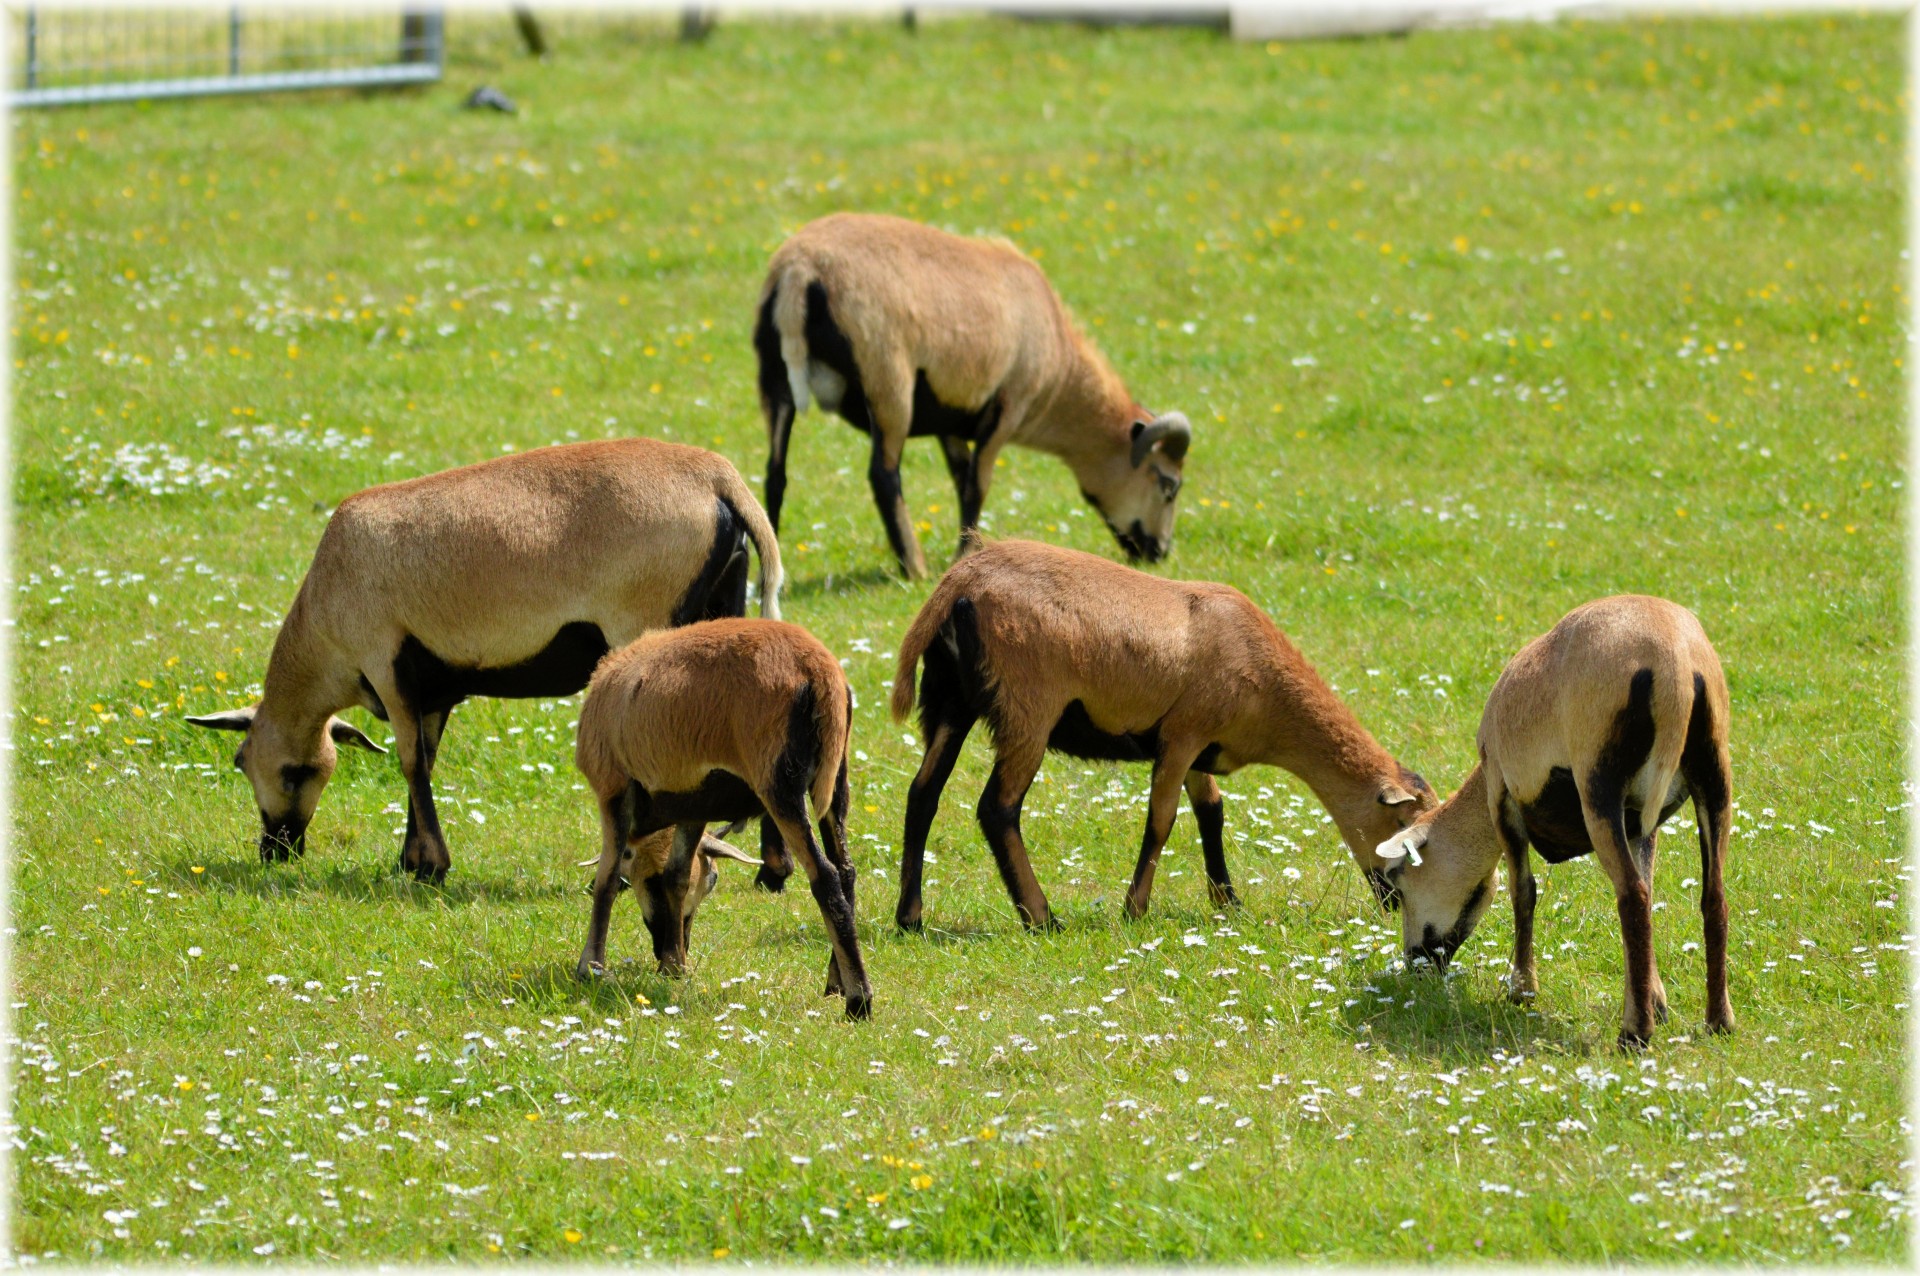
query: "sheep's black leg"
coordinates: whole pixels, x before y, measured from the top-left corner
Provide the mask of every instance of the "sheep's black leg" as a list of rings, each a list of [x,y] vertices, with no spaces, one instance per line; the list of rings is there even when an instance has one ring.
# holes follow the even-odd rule
[[[862,1019],[870,1014],[872,993],[858,944],[849,882],[834,861],[835,855],[845,856],[844,846],[831,853],[823,852],[803,814],[796,820],[779,814],[774,817],[801,868],[806,872],[831,940],[833,955],[829,966],[830,975],[837,970],[841,989],[846,999],[845,1011],[847,1018]],[[831,832],[834,826],[830,818],[821,820],[823,832]]]
[[[786,466],[789,441],[797,410],[772,316],[776,293],[769,294],[760,311],[754,333],[761,399],[767,423],[769,451],[763,498],[763,504],[772,528],[778,532],[786,484]]]
[[[436,713],[423,716],[421,722],[425,737],[425,748],[422,755],[421,763],[425,768],[429,785],[433,766],[437,758],[438,747],[450,714],[450,709]],[[405,837],[406,842],[411,842],[416,835],[417,823],[414,803],[410,784],[409,791]]]
[[[438,731],[429,731],[426,718],[415,717],[410,707],[396,706],[390,702],[390,722],[395,731],[396,746],[408,787],[410,812],[409,831],[403,846],[401,866],[423,882],[442,882],[450,865],[450,861],[439,823],[430,785],[431,758]],[[444,726],[443,711],[439,716]]]
[[[1707,971],[1707,1029],[1713,1032],[1731,1032],[1736,1027],[1727,987],[1728,910],[1722,874],[1730,837],[1730,763],[1725,746],[1715,741],[1713,714],[1702,676],[1695,675],[1694,700],[1681,766],[1694,804],[1702,856],[1701,908]]]
[[[1209,882],[1209,899],[1215,906],[1238,905],[1240,901],[1232,885],[1226,862],[1224,843],[1224,804],[1218,784],[1212,775],[1191,770],[1186,774],[1185,785],[1200,832],[1205,866]]]
[[[876,423],[871,434],[873,443],[869,471],[869,481],[875,502],[888,535],[890,545],[908,579],[921,579],[928,575],[924,555],[913,528],[900,483],[898,448],[890,458],[884,437]]]
[[[982,503],[978,472],[979,449],[971,446],[965,437],[943,434],[941,441],[950,475],[955,487],[959,510],[960,543],[958,552],[963,553],[967,550],[967,533],[977,527]]]
[[[632,854],[627,845],[631,813],[622,793],[600,803],[603,849],[595,881],[587,942],[576,968],[577,977],[584,979],[604,969],[606,943],[613,903],[623,887],[623,869],[625,860]]]
[[[896,910],[896,923],[902,930],[919,931],[922,927],[922,885],[926,842],[943,791],[975,719],[952,706],[941,706],[939,718],[930,716],[932,724],[923,763],[911,783],[907,797],[899,898]]]
[[[997,760],[977,806],[977,817],[991,849],[1004,885],[1024,925],[1030,929],[1059,930],[1034,874],[1020,828],[1020,814],[1025,795],[1038,771],[1038,762],[1011,762],[1004,756]]]
[[[1633,841],[1634,858],[1642,881],[1646,883],[1650,893],[1653,884],[1657,829],[1652,829]],[[1653,1012],[1656,1023],[1666,1023],[1669,1017],[1669,1008],[1663,982],[1658,971],[1657,956],[1650,948],[1648,955]],[[1638,813],[1628,812],[1628,831],[1630,836],[1638,826]]]
[[[794,865],[778,829],[770,817],[760,819],[760,844],[762,864],[755,877],[755,887],[770,893],[781,893],[793,871]]]
[[[1509,811],[1504,804],[1497,831],[1505,854],[1515,922],[1515,939],[1509,983],[1509,999],[1520,1004],[1536,997],[1538,985],[1534,947],[1534,917],[1537,898],[1537,882],[1531,868],[1529,840],[1518,810]]]

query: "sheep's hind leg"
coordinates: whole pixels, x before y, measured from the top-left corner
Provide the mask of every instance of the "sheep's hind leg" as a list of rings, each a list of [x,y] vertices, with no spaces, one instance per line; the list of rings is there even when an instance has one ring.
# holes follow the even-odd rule
[[[825,813],[818,822],[823,848],[839,874],[849,913],[857,919],[856,886],[857,872],[851,860],[846,841],[846,818],[850,804],[847,762],[843,756],[826,804]],[[850,981],[842,968],[837,948],[830,958],[825,995],[849,996]],[[821,812],[820,794],[815,794],[815,813]]]
[[[1641,878],[1647,885],[1650,893],[1653,885],[1657,829],[1648,831],[1633,843],[1635,859]],[[1648,955],[1654,1019],[1658,1023],[1666,1023],[1669,1018],[1669,1006],[1664,984],[1658,971],[1657,956],[1650,948]]]
[[[1648,882],[1642,877],[1625,829],[1624,812],[1616,799],[1609,810],[1596,809],[1592,794],[1582,793],[1582,803],[1588,834],[1601,866],[1614,886],[1626,967],[1626,982],[1619,1044],[1624,1050],[1643,1050],[1650,1041],[1655,1021],[1652,975],[1651,895]]]
[[[1004,755],[997,760],[977,806],[977,816],[1010,897],[1024,925],[1029,929],[1058,930],[1058,925],[1033,872],[1019,824],[1023,799],[1039,768],[1039,758],[1017,759]]]
[[[831,970],[837,967],[846,997],[846,1017],[860,1020],[870,1015],[872,995],[859,949],[851,899],[842,872],[814,840],[814,833],[803,815],[797,820],[778,815],[774,817],[796,860],[808,878],[828,932],[833,951]]]
[[[901,930],[919,932],[922,928],[922,887],[926,844],[942,793],[975,720],[951,706],[942,706],[944,716],[933,726],[921,767],[910,784],[907,800],[896,923]]]
[[[1702,679],[1696,674],[1694,704],[1682,757],[1682,772],[1693,800],[1701,850],[1702,870],[1701,908],[1707,975],[1706,1027],[1710,1032],[1725,1033],[1734,1031],[1735,1022],[1727,987],[1727,949],[1729,913],[1722,874],[1730,837],[1730,763],[1725,745],[1714,740],[1713,712]]]
[[[1209,899],[1215,906],[1238,906],[1240,902],[1231,882],[1225,856],[1224,837],[1224,804],[1218,784],[1211,774],[1190,770],[1185,777],[1185,785],[1199,829],[1208,881]]]

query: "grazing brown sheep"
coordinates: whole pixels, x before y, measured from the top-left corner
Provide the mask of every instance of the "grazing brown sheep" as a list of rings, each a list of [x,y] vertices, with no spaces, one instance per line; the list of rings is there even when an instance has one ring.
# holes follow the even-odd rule
[[[603,654],[651,628],[744,612],[749,539],[760,555],[762,611],[777,618],[781,573],[777,542],[758,502],[726,459],[694,447],[637,438],[548,447],[361,491],[344,499],[333,513],[273,648],[257,705],[187,719],[198,726],[246,732],[234,762],[249,779],[262,820],[261,858],[268,861],[303,852],[305,831],[336,763],[337,741],[381,751],[335,712],[356,704],[391,724],[408,788],[408,820],[400,863],[422,880],[442,880],[451,863],[434,805],[429,777],[450,711],[469,696],[544,697],[578,692]]]
[[[1158,560],[1168,552],[1191,426],[1178,412],[1154,415],[1136,403],[1107,362],[1079,330],[1037,265],[1004,240],[970,239],[897,217],[839,212],[803,226],[774,253],[762,294],[754,337],[770,444],[764,499],[776,530],[783,502],[788,444],[795,416],[813,399],[871,437],[870,484],[894,552],[909,578],[924,578],[927,566],[900,488],[899,464],[909,436],[939,436],[957,493],[962,535],[976,527],[1001,447],[1013,442],[1061,457],[1130,557]]]
[[[854,870],[846,845],[850,692],[837,659],[803,628],[777,621],[733,619],[650,633],[604,659],[594,673],[579,723],[576,760],[600,804],[603,838],[588,940],[578,967],[583,976],[604,967],[608,921],[624,875],[633,881],[662,971],[676,973],[684,967],[693,912],[713,884],[710,859],[721,855],[756,862],[705,836],[707,823],[768,817],[807,876],[832,942],[826,992],[845,996],[848,1017],[866,1018],[872,998],[854,928]],[[807,813],[810,800],[821,839],[816,843]],[[665,844],[654,835],[670,827],[675,835]]]
[[[1735,1027],[1726,984],[1727,909],[1723,880],[1731,817],[1727,687],[1719,659],[1694,614],[1673,602],[1645,596],[1618,596],[1579,606],[1513,657],[1489,696],[1478,733],[1479,762],[1457,794],[1378,849],[1403,900],[1403,937],[1408,957],[1443,967],[1467,940],[1491,900],[1496,867],[1504,856],[1517,927],[1510,990],[1516,1001],[1537,993],[1532,926],[1537,890],[1529,859],[1529,844],[1551,864],[1594,853],[1615,891],[1628,972],[1620,1044],[1643,1048],[1668,1010],[1651,940],[1651,890],[1657,829],[1688,797],[1694,802],[1702,860],[1702,910],[1707,966],[1707,1028],[1716,1032]]]
[[[1051,924],[1048,904],[1032,872],[1018,822],[1022,800],[1049,749],[1084,758],[1148,761],[1153,767],[1148,819],[1125,912],[1137,917],[1147,909],[1154,872],[1185,786],[1199,825],[1212,901],[1237,901],[1224,860],[1222,799],[1215,778],[1250,764],[1278,765],[1304,779],[1328,811],[1383,903],[1391,904],[1373,848],[1435,800],[1425,782],[1379,746],[1275,625],[1240,592],[1220,584],[1164,580],[1085,553],[1029,542],[987,543],[946,572],[902,642],[891,707],[899,720],[913,708],[915,666],[925,658],[919,698],[926,755],[908,794],[898,924],[919,928],[924,844],[942,789],[973,723],[987,718],[997,759],[977,815],[1015,907],[1028,927]]]

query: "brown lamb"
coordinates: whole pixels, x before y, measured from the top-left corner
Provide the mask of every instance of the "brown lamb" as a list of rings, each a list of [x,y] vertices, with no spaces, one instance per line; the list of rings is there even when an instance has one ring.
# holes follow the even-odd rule
[[[707,824],[767,816],[807,875],[832,943],[826,993],[844,995],[848,1017],[867,1017],[872,997],[854,926],[855,872],[846,845],[851,694],[838,661],[817,639],[799,626],[767,620],[728,619],[650,633],[602,660],[592,679],[578,727],[576,762],[600,804],[603,839],[587,943],[578,967],[583,977],[603,968],[610,910],[626,876],[633,881],[661,970],[677,974],[684,966],[693,913],[714,883],[711,860],[720,855],[757,863],[704,835]],[[817,843],[808,816],[809,801],[821,837]],[[654,835],[671,827],[675,834],[666,842]]]

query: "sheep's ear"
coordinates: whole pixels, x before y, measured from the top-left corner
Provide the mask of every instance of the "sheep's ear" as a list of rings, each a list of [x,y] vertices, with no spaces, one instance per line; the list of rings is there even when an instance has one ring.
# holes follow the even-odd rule
[[[352,724],[335,717],[329,720],[328,727],[329,735],[336,744],[352,745],[379,754],[385,754],[387,750],[377,744]]]
[[[1399,806],[1405,803],[1414,803],[1419,800],[1414,793],[1394,782],[1387,782],[1378,795],[1379,804],[1390,807]]]
[[[1375,849],[1376,856],[1384,860],[1408,859],[1414,867],[1423,863],[1419,851],[1428,841],[1428,826],[1422,825],[1398,834],[1380,843]]]
[[[1131,460],[1135,469],[1140,466],[1151,449],[1158,445],[1163,455],[1177,463],[1183,460],[1190,446],[1192,427],[1187,418],[1179,412],[1170,412],[1154,418],[1151,422],[1134,422],[1131,434]]]
[[[759,857],[751,855],[727,843],[709,835],[703,835],[700,846],[701,852],[710,859],[728,859],[758,867],[763,867],[763,860]]]
[[[258,705],[211,714],[188,716],[184,720],[193,725],[209,729],[245,732],[251,728]]]

